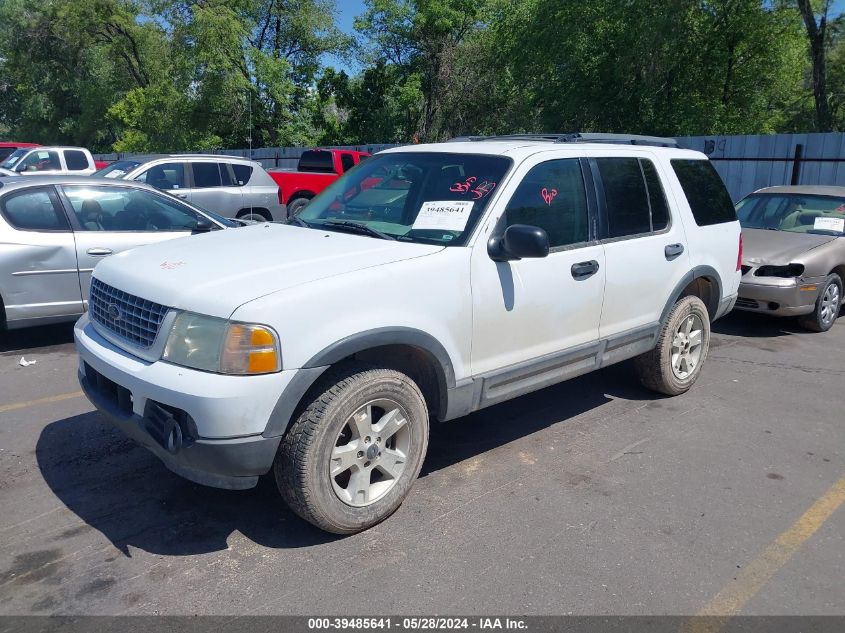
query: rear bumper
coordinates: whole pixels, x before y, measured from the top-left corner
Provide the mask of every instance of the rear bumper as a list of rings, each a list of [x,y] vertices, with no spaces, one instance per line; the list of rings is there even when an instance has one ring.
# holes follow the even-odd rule
[[[819,284],[825,280],[805,279],[800,280],[793,278],[787,279],[775,278],[767,279],[766,283],[757,283],[741,282],[739,289],[739,297],[734,308],[741,310],[769,314],[775,316],[793,316],[813,313],[818,295]]]

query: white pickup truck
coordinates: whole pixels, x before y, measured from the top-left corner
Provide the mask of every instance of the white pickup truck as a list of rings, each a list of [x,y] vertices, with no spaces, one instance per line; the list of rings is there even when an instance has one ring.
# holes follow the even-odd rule
[[[97,166],[93,157],[89,150],[79,147],[42,146],[31,148],[21,148],[16,150],[11,154],[0,164],[0,168],[8,170],[25,176],[36,175],[56,175],[63,174],[84,176],[93,174],[97,170]]]
[[[332,183],[287,225],[271,223],[160,243],[110,257],[94,269],[89,312],[75,326],[80,381],[88,397],[112,422],[159,457],[173,471],[196,482],[227,488],[249,488],[272,469],[282,496],[296,513],[327,531],[346,534],[370,527],[396,510],[419,473],[427,448],[430,422],[452,420],[479,409],[630,358],[643,385],[665,395],[680,395],[695,383],[707,358],[711,322],[733,309],[740,281],[741,231],[730,196],[707,157],[664,139],[594,135],[487,137],[382,151]]]

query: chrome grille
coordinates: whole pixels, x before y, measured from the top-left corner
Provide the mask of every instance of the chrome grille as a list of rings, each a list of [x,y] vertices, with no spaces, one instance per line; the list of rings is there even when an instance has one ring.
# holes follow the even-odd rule
[[[89,301],[89,312],[93,320],[121,339],[141,349],[147,349],[152,346],[169,308],[119,290],[92,277]]]

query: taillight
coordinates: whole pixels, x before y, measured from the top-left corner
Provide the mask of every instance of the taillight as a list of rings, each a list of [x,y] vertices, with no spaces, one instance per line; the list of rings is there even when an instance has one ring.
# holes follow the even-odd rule
[[[738,257],[737,258],[736,271],[740,271],[742,267],[743,247],[743,238],[741,233],[739,237]]]
[[[283,194],[281,188],[282,187],[278,187],[278,201],[280,205],[284,205]]]

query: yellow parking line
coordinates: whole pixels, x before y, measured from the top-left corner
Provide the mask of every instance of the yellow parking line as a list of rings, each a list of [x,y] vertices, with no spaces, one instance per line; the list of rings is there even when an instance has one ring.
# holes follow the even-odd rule
[[[79,397],[83,395],[82,390],[68,393],[22,402],[0,405],[0,413],[5,413],[11,411],[22,409],[43,404],[54,403]]]
[[[712,616],[691,621],[685,629],[697,633],[714,633],[723,627],[729,617],[734,615],[757,594],[767,581],[791,559],[795,553],[825,522],[845,501],[845,475],[836,482],[789,528],[785,531],[737,575],[736,579],[724,588],[698,612],[698,616]]]

